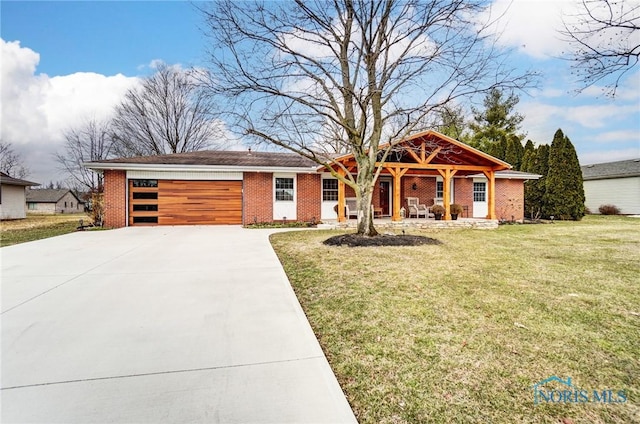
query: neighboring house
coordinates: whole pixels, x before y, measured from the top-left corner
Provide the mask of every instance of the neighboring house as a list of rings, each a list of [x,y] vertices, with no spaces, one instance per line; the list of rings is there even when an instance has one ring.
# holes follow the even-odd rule
[[[22,219],[26,218],[25,201],[25,191],[27,187],[40,185],[37,183],[11,177],[4,173],[0,172],[0,219]]]
[[[105,226],[120,227],[131,225],[230,224],[249,224],[258,222],[295,221],[346,220],[344,213],[337,215],[336,211],[344,211],[345,199],[354,196],[353,191],[315,163],[296,154],[242,151],[201,151],[188,153],[116,159],[87,163],[86,167],[104,174]],[[396,221],[401,219],[401,208],[406,207],[406,197],[415,197],[428,206],[441,202],[447,209],[452,202],[464,205],[467,217],[523,220],[524,182],[540,176],[508,170],[511,165],[432,130],[412,136],[400,143],[385,163],[373,196],[373,203],[378,216],[387,216]],[[354,166],[353,155],[343,155],[336,159],[348,168]]]
[[[84,212],[84,204],[70,189],[36,189],[34,190],[27,190],[26,195],[27,210],[31,213],[45,214],[68,213],[77,213]]]
[[[599,213],[598,209],[601,205],[610,204],[616,206],[622,214],[632,215],[640,214],[640,159],[636,159],[587,165],[581,167],[583,176],[585,196],[585,204],[591,213]]]

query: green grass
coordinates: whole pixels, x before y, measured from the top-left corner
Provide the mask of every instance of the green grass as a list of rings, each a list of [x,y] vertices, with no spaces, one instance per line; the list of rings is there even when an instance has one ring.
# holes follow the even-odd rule
[[[640,220],[635,218],[588,216],[580,222],[557,222],[553,224],[504,226],[494,231],[464,230],[414,231],[443,241],[441,246],[355,248],[323,246],[322,241],[338,232],[312,231],[273,234],[272,242],[325,353],[360,423],[421,423],[425,422],[506,423],[556,423],[565,418],[575,423],[640,423]],[[533,384],[550,376],[571,377],[575,388],[586,390],[626,390],[626,404],[566,403],[533,405]],[[546,389],[563,389],[553,383]]]
[[[12,245],[56,236],[74,232],[77,228],[79,224],[79,220],[82,219],[85,225],[90,222],[90,218],[85,214],[73,214],[41,215],[29,214],[26,219],[21,220],[3,221],[0,225],[0,247]]]

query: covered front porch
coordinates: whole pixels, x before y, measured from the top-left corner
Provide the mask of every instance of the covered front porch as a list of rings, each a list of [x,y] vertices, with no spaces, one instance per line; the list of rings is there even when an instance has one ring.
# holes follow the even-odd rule
[[[451,208],[452,200],[462,205],[466,212],[465,218],[473,217],[488,220],[496,220],[496,172],[510,168],[509,164],[451,138],[434,131],[427,131],[410,137],[392,146],[384,162],[377,162],[376,167],[381,171],[375,185],[380,187],[380,195],[374,192],[373,201],[375,225],[384,225],[384,217],[388,215],[390,223],[406,222],[410,212],[407,207],[407,198],[417,198],[419,202],[429,208],[438,203],[445,208],[444,221],[451,221]],[[347,185],[339,179],[337,194],[337,222],[346,224],[353,207],[347,207]],[[340,175],[356,174],[358,167],[353,155],[346,155],[336,159],[335,171]],[[469,214],[480,194],[486,203],[480,217],[478,207],[474,214]],[[481,176],[484,182],[483,191],[476,193],[472,176]],[[458,192],[453,183],[454,179],[465,183],[466,189],[462,189]],[[473,221],[466,221],[466,225]]]

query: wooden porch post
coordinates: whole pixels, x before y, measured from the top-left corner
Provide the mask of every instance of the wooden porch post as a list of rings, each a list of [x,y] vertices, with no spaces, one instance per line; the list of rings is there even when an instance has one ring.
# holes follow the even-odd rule
[[[337,213],[338,217],[338,222],[346,222],[345,211],[345,183],[338,179],[338,209]],[[344,175],[344,171],[340,171],[340,176]]]
[[[492,220],[496,219],[495,202],[495,173],[492,169],[491,171],[483,171],[488,180],[488,212],[487,219],[492,219]]]
[[[443,170],[438,170],[443,178],[443,205],[445,209],[445,213],[444,220],[451,220],[450,208],[451,192],[450,188],[451,178],[458,171],[447,168]]]
[[[402,218],[400,214],[401,204],[401,180],[403,175],[407,172],[409,168],[389,168],[389,171],[393,177],[393,206],[392,221],[400,221]]]

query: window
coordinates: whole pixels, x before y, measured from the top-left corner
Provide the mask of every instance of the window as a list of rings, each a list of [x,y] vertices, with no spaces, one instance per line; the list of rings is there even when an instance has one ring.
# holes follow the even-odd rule
[[[30,210],[34,210],[38,209],[36,207],[36,203],[32,202],[28,202],[30,203],[27,203],[29,211]]]
[[[156,192],[136,192],[132,193],[132,198],[135,199],[157,199],[158,197],[158,193]]]
[[[133,187],[158,187],[158,180],[152,180],[140,179],[138,180],[132,180],[132,183]]]
[[[73,202],[70,202],[70,207],[73,208]]]
[[[334,179],[323,179],[323,201],[338,201],[338,180]]]
[[[130,196],[129,225],[142,224],[158,224],[158,201],[159,195],[158,180],[154,179],[129,179],[129,186]]]
[[[153,223],[157,224],[158,222],[158,217],[133,217],[133,223]]]
[[[133,211],[158,211],[158,205],[147,205],[141,204],[143,205],[138,204],[134,204],[136,205],[133,205]]]
[[[436,198],[440,198],[440,199],[444,197],[444,188],[443,181],[437,181],[436,184]]]
[[[65,209],[67,207],[67,203],[65,200],[64,205]]]
[[[473,185],[473,201],[476,202],[485,202],[486,200],[486,183],[482,182],[474,182]]]
[[[293,178],[275,178],[275,201],[294,201],[294,182]]]

